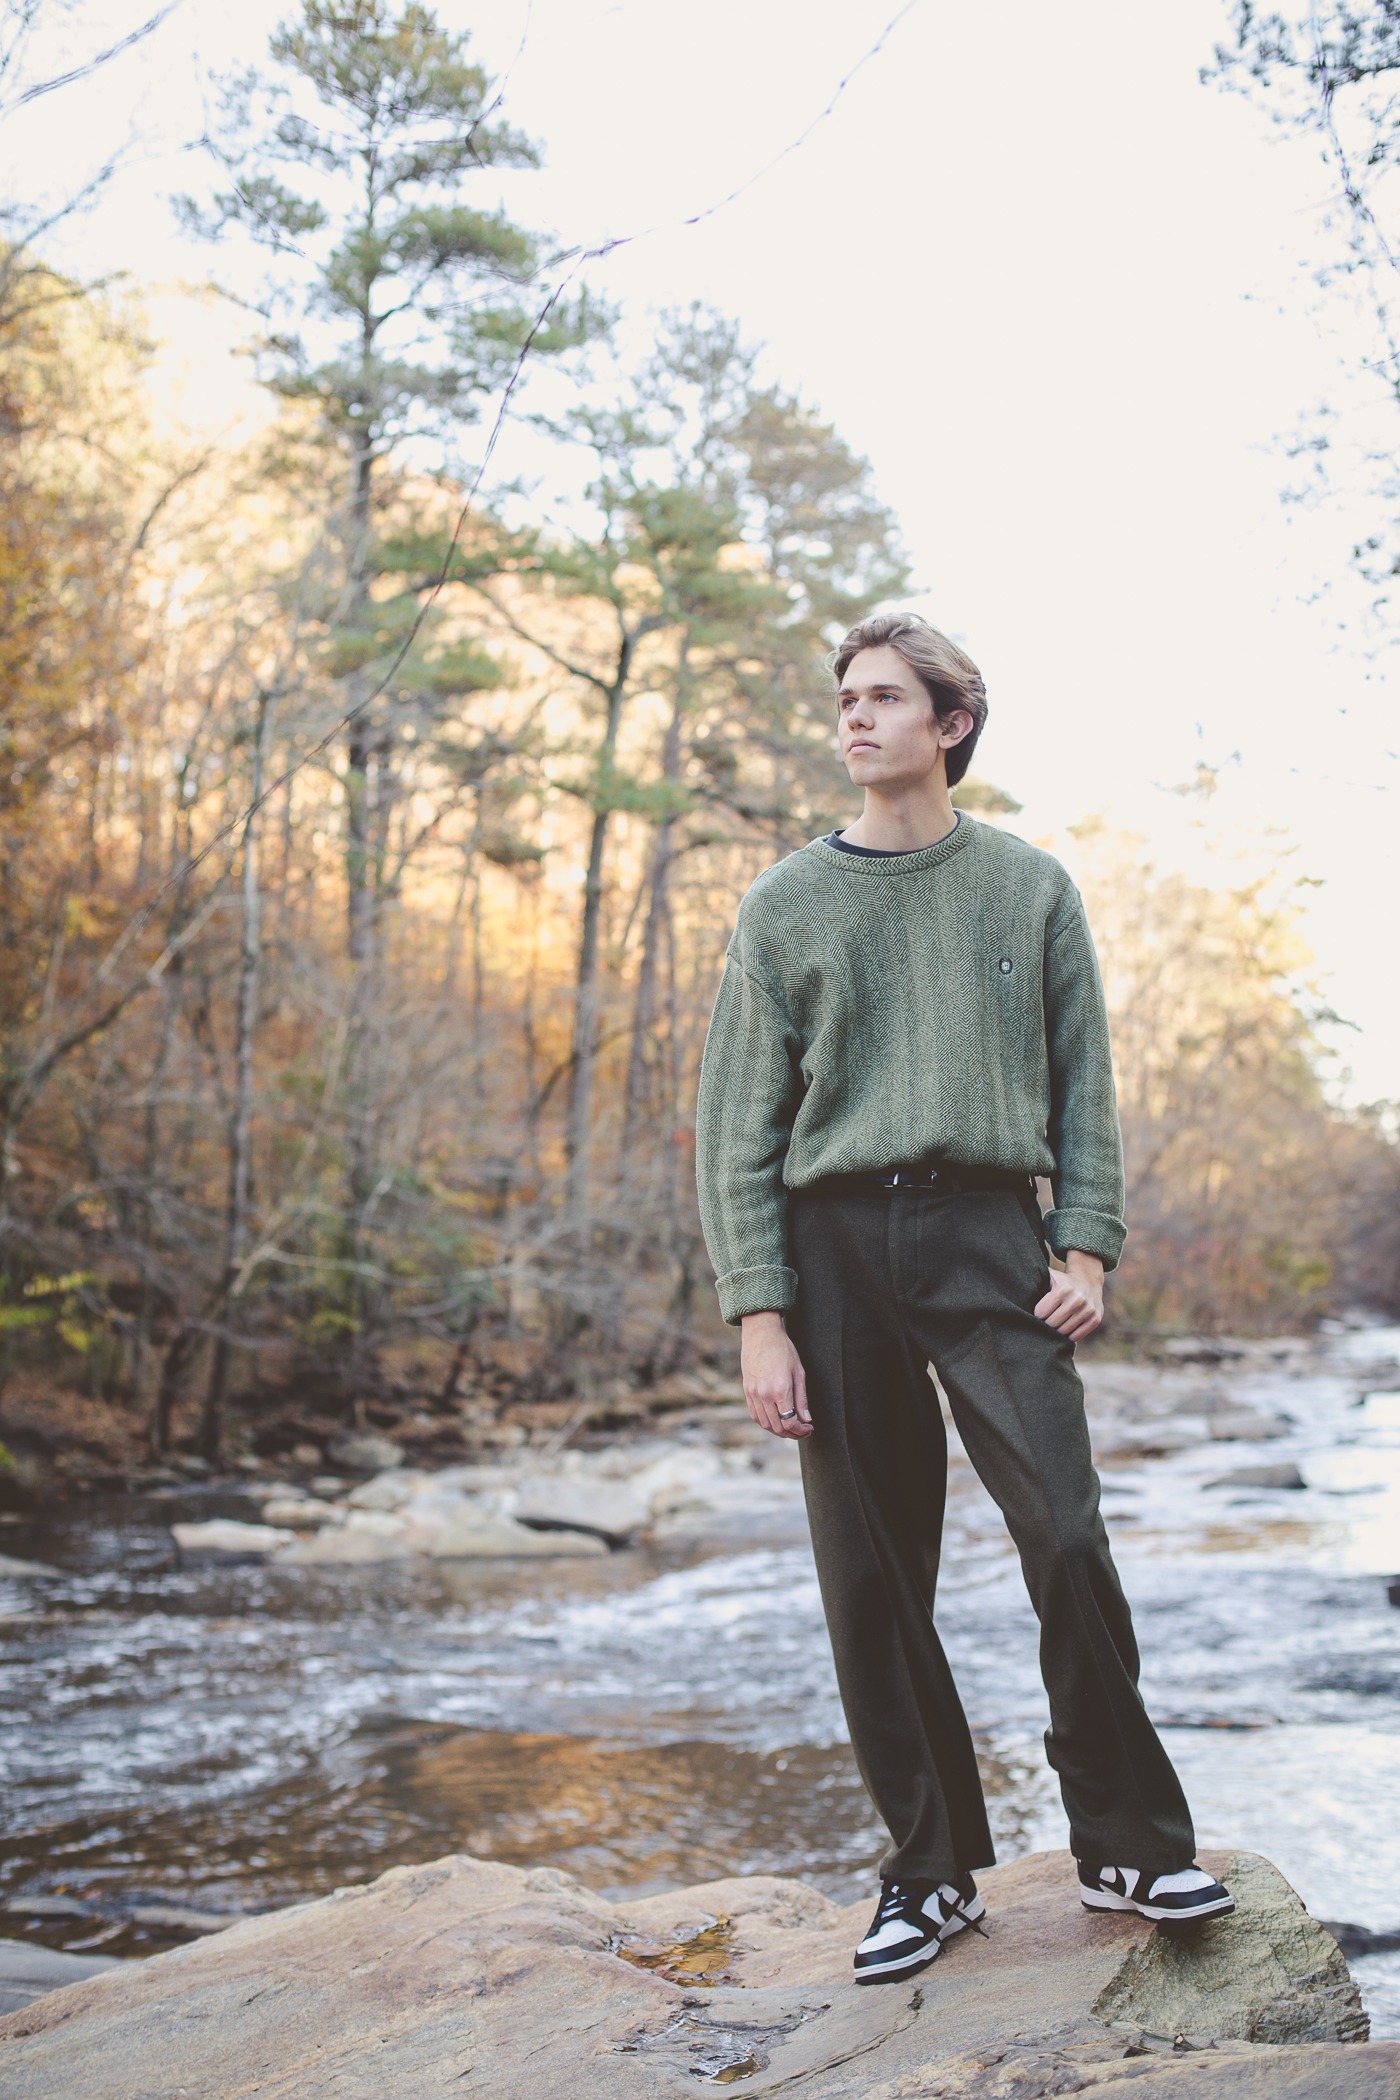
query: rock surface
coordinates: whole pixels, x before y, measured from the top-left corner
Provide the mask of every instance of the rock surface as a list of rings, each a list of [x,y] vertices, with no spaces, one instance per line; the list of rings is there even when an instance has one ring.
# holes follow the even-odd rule
[[[607,1901],[551,1869],[528,1871],[460,1857],[392,1871],[370,1886],[234,1927],[216,1938],[61,1989],[0,2022],[0,2088],[10,2100],[332,2100],[378,2100],[398,2092],[433,2100],[479,2090],[502,2100],[655,2100],[710,2085],[820,2100],[1032,2100],[1117,2085],[1126,2100],[1400,2100],[1400,2045],[1339,2042],[1365,2028],[1341,1955],[1269,1864],[1250,1855],[1207,1858],[1238,1886],[1238,1915],[1168,1944],[1136,1917],[1083,1913],[1068,1855],[1040,1854],[984,1875],[990,1937],[961,1936],[918,1980],[863,1991],[850,1983],[849,1958],[869,1906],[842,1909],[803,1884],[763,1877],[726,1880],[663,1896]]]
[[[1126,1959],[1116,1978],[1091,2008],[1098,2018],[1169,2035],[1207,2031],[1215,2038],[1267,2043],[1348,2042],[1367,2039],[1368,2023],[1341,1949],[1325,1927],[1309,1916],[1294,1891],[1265,1859],[1245,1854],[1232,1863],[1228,1881],[1239,1907],[1236,1919],[1206,1925],[1188,1940],[1154,1933]]]

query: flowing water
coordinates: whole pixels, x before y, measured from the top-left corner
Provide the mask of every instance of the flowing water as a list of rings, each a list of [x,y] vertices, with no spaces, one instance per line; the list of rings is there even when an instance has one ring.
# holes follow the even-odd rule
[[[189,1935],[180,1913],[262,1910],[451,1850],[567,1868],[597,1888],[652,1890],[735,1872],[795,1873],[843,1900],[868,1892],[881,1839],[849,1759],[809,1550],[796,1524],[744,1540],[575,1561],[274,1569],[173,1567],[167,1526],[177,1515],[251,1513],[236,1499],[151,1497],[86,1504],[63,1519],[0,1530],[0,1552],[56,1563],[51,1581],[0,1584],[0,1750],[6,1777],[0,1840],[0,1933],[120,1954],[148,1952]],[[1202,1844],[1256,1848],[1277,1861],[1317,1916],[1400,1935],[1400,1613],[1386,1593],[1400,1573],[1400,1330],[1369,1329],[1235,1379],[1230,1400],[1288,1416],[1290,1433],[1263,1446],[1190,1441],[1168,1456],[1105,1463],[1105,1506],[1144,1652],[1144,1690],[1188,1787]],[[1043,1756],[1036,1630],[1000,1521],[965,1464],[954,1464],[938,1620],[976,1728],[1000,1855],[1066,1842],[1063,1816]],[[1379,2033],[1400,2034],[1400,1952],[1375,1952],[1355,1965]],[[1294,1460],[1307,1484],[1299,1490],[1205,1485],[1243,1464]]]

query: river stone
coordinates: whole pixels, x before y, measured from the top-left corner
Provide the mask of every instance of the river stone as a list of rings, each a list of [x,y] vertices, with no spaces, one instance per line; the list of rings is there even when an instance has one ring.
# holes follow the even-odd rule
[[[929,1971],[907,1983],[863,1991],[850,1983],[850,1950],[868,1921],[869,1900],[843,1909],[801,1883],[760,1876],[725,1880],[659,1896],[605,1900],[554,1869],[525,1870],[462,1857],[392,1870],[370,1885],[241,1924],[175,1951],[75,1984],[0,2021],[0,2091],[16,2100],[324,2100],[456,2100],[469,2090],[508,2100],[682,2100],[703,2085],[736,2085],[755,2100],[782,2093],[814,2100],[1033,2100],[1120,2083],[1126,2099],[1186,2100],[1400,2100],[1400,2049],[1388,2044],[1260,2044],[1219,2036],[1217,2025],[1287,2020],[1292,1963],[1312,1965],[1296,1992],[1311,2027],[1319,1973],[1333,1978],[1339,1959],[1271,1866],[1246,1854],[1228,1864],[1244,1902],[1236,1920],[1240,1981],[1225,1988],[1218,1932],[1193,1980],[1193,1941],[1173,1942],[1169,1990],[1149,1953],[1158,1935],[1136,1915],[1083,1912],[1072,1859],[1062,1852],[1023,1859],[984,1875],[989,1938],[959,1934]],[[1179,2007],[1199,2023],[1184,2044],[1091,2017],[1095,2001],[1170,2015]]]
[[[1272,2043],[1365,2040],[1370,2026],[1339,1946],[1321,1924],[1309,1916],[1294,1891],[1269,1861],[1246,1853],[1230,1859],[1224,1874],[1238,1905],[1235,1915],[1203,1924],[1188,1939],[1156,1934],[1132,1953],[1092,2009],[1096,2017],[1118,2025],[1133,2025],[1168,2036],[1180,2033]]]
[[[213,1912],[175,1904],[155,1903],[135,1907],[129,1914],[133,1922],[146,1926],[183,1930],[199,1934],[217,1933],[228,1929],[238,1922],[241,1914]]]
[[[580,1531],[534,1530],[507,1517],[468,1512],[434,1533],[424,1549],[434,1559],[585,1557],[605,1554],[609,1550],[600,1537]]]
[[[703,1484],[718,1480],[724,1470],[720,1453],[710,1446],[699,1445],[691,1447],[674,1448],[634,1471],[627,1483],[634,1497],[656,1517],[692,1499]]]
[[[350,1511],[341,1525],[324,1528],[287,1546],[275,1556],[277,1567],[377,1563],[408,1558],[415,1549],[406,1524],[395,1516],[376,1512]]]
[[[1211,1439],[1222,1441],[1263,1441],[1285,1436],[1291,1432],[1293,1425],[1284,1418],[1255,1412],[1251,1410],[1222,1410],[1209,1417],[1208,1429]]]
[[[1305,1480],[1295,1463],[1285,1463],[1240,1468],[1204,1483],[1207,1488],[1245,1488],[1287,1490],[1300,1490],[1306,1487]]]
[[[330,1463],[352,1473],[375,1474],[395,1468],[402,1464],[404,1455],[402,1448],[388,1438],[372,1433],[346,1435],[334,1441],[327,1447],[326,1456]]]
[[[29,1942],[0,1939],[0,2016],[24,2008],[38,1997],[101,1973],[118,1965],[117,1957],[60,1952]]]
[[[627,1485],[609,1480],[565,1479],[541,1480],[522,1492],[515,1513],[518,1522],[542,1530],[570,1530],[593,1534],[611,1545],[623,1545],[649,1525],[649,1510]]]
[[[59,1575],[62,1571],[51,1565],[0,1554],[0,1578],[53,1577]]]
[[[312,1531],[342,1522],[343,1512],[327,1504],[311,1498],[288,1498],[272,1497],[262,1507],[262,1520],[266,1524],[296,1531]]]
[[[425,1484],[426,1476],[421,1474],[387,1471],[354,1488],[346,1498],[351,1509],[392,1514],[402,1509]]]
[[[281,1547],[289,1545],[295,1536],[290,1530],[266,1524],[245,1523],[227,1519],[214,1519],[209,1521],[173,1524],[171,1530],[182,1559],[188,1561],[213,1561],[232,1562],[263,1559]]]

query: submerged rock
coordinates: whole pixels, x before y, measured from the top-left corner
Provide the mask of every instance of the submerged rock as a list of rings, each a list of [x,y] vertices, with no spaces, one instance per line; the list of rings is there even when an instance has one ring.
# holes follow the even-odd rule
[[[734,1878],[651,1898],[606,1900],[551,1868],[529,1871],[461,1857],[391,1871],[376,1881],[75,1984],[0,2020],[0,2082],[8,2100],[139,2100],[178,2092],[190,2100],[383,2100],[387,2093],[441,2100],[475,2089],[501,2100],[657,2100],[712,2085],[819,2100],[1039,2100],[1120,2083],[1124,2100],[1393,2100],[1400,2091],[1400,2046],[1368,2043],[1341,1955],[1269,1864],[1251,1855],[1208,1860],[1236,1883],[1241,1911],[1198,1938],[1165,1941],[1141,1918],[1083,1913],[1069,1855],[1040,1854],[983,1875],[990,1938],[959,1935],[930,1970],[905,1983],[864,1991],[850,1983],[850,1950],[868,1920],[868,1901],[843,1909],[802,1884],[768,1877]],[[1346,2046],[1293,2036],[1356,2034]]]

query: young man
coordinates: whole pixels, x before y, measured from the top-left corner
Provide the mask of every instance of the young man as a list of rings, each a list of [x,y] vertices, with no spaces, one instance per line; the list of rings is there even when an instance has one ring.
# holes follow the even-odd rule
[[[1138,1695],[1138,1650],[1104,1530],[1073,1346],[1102,1322],[1103,1279],[1125,1240],[1121,1154],[1104,998],[1081,901],[1065,870],[1049,855],[953,809],[949,791],[964,775],[987,713],[982,677],[961,649],[916,617],[882,615],[853,629],[835,655],[840,753],[865,802],[860,819],[768,869],[740,909],[706,1047],[697,1115],[701,1212],[725,1320],[742,1324],[742,1370],[750,1415],[775,1435],[800,1439],[806,1503],[840,1690],[859,1769],[890,1834],[876,1916],[854,1959],[859,1983],[906,1976],[933,1960],[945,1939],[984,1914],[972,1873],[994,1859],[973,1743],[932,1618],[946,1480],[946,1442],[931,1361],[969,1456],[1005,1516],[1041,1626],[1041,1666],[1050,1706],[1047,1754],[1060,1779],[1085,1906],[1190,1921],[1232,1910],[1229,1892],[1193,1864],[1195,1837],[1181,1786]],[[1041,1219],[1033,1177],[1050,1175],[1055,1206]]]

